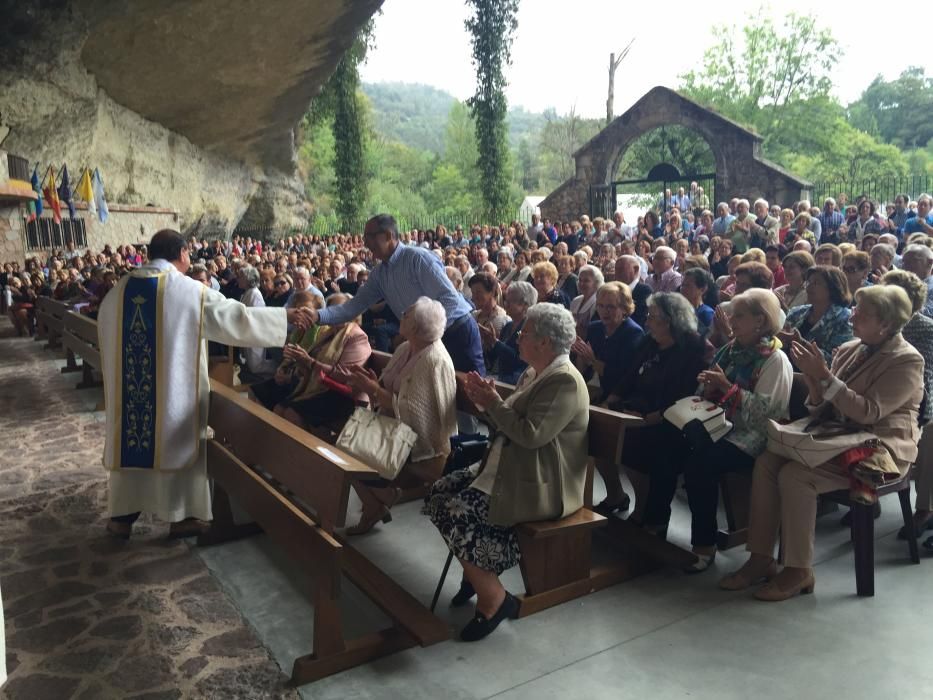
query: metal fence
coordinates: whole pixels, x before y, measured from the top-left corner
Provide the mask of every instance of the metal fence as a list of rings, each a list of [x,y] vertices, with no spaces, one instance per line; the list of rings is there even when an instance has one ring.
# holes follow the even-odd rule
[[[845,194],[848,202],[852,203],[862,195],[867,195],[869,199],[879,204],[892,203],[897,195],[906,195],[912,200],[925,193],[933,193],[933,176],[928,174],[899,177],[829,181],[814,184],[810,190],[809,198],[814,205],[820,207],[827,197],[833,197],[838,201],[840,195]]]

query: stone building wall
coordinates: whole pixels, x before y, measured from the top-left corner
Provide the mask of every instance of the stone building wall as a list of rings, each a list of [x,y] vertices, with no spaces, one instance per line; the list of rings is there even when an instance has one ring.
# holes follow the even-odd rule
[[[85,220],[88,248],[97,252],[107,245],[113,247],[126,244],[148,243],[154,233],[164,228],[178,229],[179,215],[172,210],[161,208],[132,207],[114,204],[110,208],[110,215],[106,223],[101,223],[98,217],[87,212],[83,204],[78,206],[77,217]],[[21,263],[27,258],[34,255],[45,256],[48,251],[27,251],[25,247],[24,218],[27,212],[25,205],[0,205],[0,264],[17,261]]]

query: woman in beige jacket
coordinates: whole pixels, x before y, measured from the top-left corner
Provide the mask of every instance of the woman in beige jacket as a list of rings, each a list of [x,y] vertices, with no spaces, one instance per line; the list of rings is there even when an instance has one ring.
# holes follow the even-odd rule
[[[367,368],[358,368],[347,381],[354,389],[368,394],[384,415],[395,416],[416,433],[417,438],[403,472],[430,483],[439,477],[450,450],[450,437],[457,433],[456,400],[456,378],[452,361],[441,339],[447,321],[443,304],[421,296],[400,318],[400,333],[405,340],[395,352],[378,379],[373,371]],[[391,522],[390,509],[398,499],[399,491],[393,487],[373,488],[357,483],[355,488],[363,503],[363,513],[359,524],[346,530],[348,534],[365,534],[379,521]]]
[[[478,597],[474,619],[460,632],[463,641],[476,641],[488,635],[503,619],[517,617],[518,601],[504,589],[497,576],[517,563],[520,555],[513,526],[521,522],[561,518],[582,508],[587,456],[588,395],[584,380],[567,358],[577,330],[571,313],[562,307],[548,303],[535,305],[529,310],[519,340],[520,355],[530,365],[519,381],[515,392],[504,400],[499,397],[492,381],[471,372],[463,385],[470,400],[484,412],[495,432],[479,475],[469,468],[455,472],[434,483],[423,512],[429,516],[463,566],[465,578],[453,604],[465,604],[475,593]]]
[[[917,455],[918,413],[923,393],[924,358],[902,336],[900,331],[912,316],[912,305],[906,293],[899,287],[878,285],[856,291],[856,306],[851,318],[856,339],[840,346],[829,368],[817,344],[794,342],[790,351],[809,388],[808,406],[815,420],[827,418],[852,424],[854,429],[870,432],[880,439],[884,452],[871,458],[884,471],[905,473]],[[814,589],[814,575],[812,567],[817,494],[848,488],[866,489],[861,479],[853,482],[848,469],[834,460],[812,468],[766,450],[756,461],[753,478],[747,548],[752,555],[741,569],[719,582],[722,589],[735,590],[745,589],[763,579],[771,580],[754,594],[760,600],[779,601]],[[783,543],[783,570],[779,573],[773,556],[780,530]]]

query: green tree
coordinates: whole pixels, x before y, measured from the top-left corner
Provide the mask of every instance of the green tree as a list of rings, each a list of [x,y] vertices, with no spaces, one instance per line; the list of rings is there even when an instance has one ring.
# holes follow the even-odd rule
[[[565,117],[558,116],[553,109],[545,111],[545,124],[538,136],[538,157],[537,161],[538,179],[542,191],[550,192],[575,174],[575,163],[572,155],[603,127],[602,119],[584,119],[577,114],[574,105]]]
[[[335,98],[333,123],[334,143],[334,187],[335,209],[343,230],[350,231],[359,217],[366,197],[367,175],[365,164],[365,127],[357,94],[359,79],[358,70],[351,57],[346,56],[340,61],[332,79],[335,85]]]
[[[868,134],[853,127],[843,117],[838,117],[833,125],[833,136],[822,150],[791,155],[788,165],[796,173],[813,181],[832,180],[855,183],[864,180],[907,175],[910,168],[907,160],[902,152],[893,145],[880,143]]]
[[[711,172],[715,171],[715,161],[710,147],[700,135],[688,128],[677,125],[666,125],[653,130],[636,139],[626,151],[617,167],[616,179],[643,179],[656,164],[667,163],[675,166],[682,175]]]
[[[799,113],[802,105],[815,100],[826,102],[832,87],[832,74],[841,51],[828,29],[820,28],[814,16],[791,13],[785,16],[782,26],[778,27],[770,18],[762,18],[760,11],[750,15],[744,28],[727,28],[721,41],[705,52],[702,67],[683,76],[682,91],[688,96],[726,116],[750,127],[763,136],[765,149],[773,154],[777,150],[793,149],[793,133],[800,125],[793,117]]]
[[[875,131],[884,141],[906,149],[923,148],[933,137],[933,77],[927,77],[923,67],[909,67],[894,81],[885,81],[879,74],[864,91],[858,101],[849,106],[850,122],[868,133]]]
[[[505,215],[509,200],[510,182],[508,162],[509,156],[506,121],[507,103],[504,90],[507,83],[503,68],[510,64],[510,53],[512,38],[517,28],[518,0],[467,0],[467,4],[472,7],[473,13],[464,23],[471,37],[473,63],[476,70],[477,82],[476,91],[468,103],[476,125],[476,138],[479,151],[478,166],[481,174],[480,183],[485,209],[490,217],[499,218]]]

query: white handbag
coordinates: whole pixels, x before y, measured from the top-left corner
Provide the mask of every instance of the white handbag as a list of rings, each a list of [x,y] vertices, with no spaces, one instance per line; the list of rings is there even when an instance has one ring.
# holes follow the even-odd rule
[[[379,414],[365,407],[357,407],[341,431],[336,441],[336,445],[362,462],[376,470],[382,477],[388,480],[395,479],[408,459],[417,438],[415,431],[399,419]],[[399,416],[397,397],[394,397],[395,414]]]
[[[787,424],[780,424],[773,420],[768,420],[768,451],[783,456],[812,468],[824,464],[849,449],[862,446],[877,447],[881,443],[876,435],[844,426],[838,423],[826,423],[811,427],[812,417],[806,417]]]
[[[689,396],[678,400],[663,413],[664,419],[682,431],[684,426],[694,420],[699,420],[713,442],[716,442],[732,430],[733,424],[727,419],[723,408],[709,401],[697,396]]]

